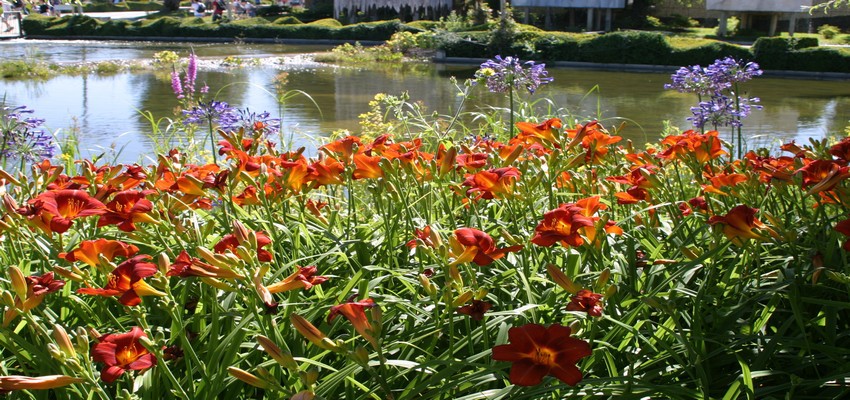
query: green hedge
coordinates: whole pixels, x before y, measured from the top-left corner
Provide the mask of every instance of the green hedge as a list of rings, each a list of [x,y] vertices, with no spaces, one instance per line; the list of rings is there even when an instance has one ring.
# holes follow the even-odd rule
[[[409,29],[398,20],[364,23],[345,26],[334,26],[328,21],[318,21],[308,24],[276,24],[260,18],[215,24],[193,17],[177,18],[168,16],[131,22],[120,20],[100,21],[87,16],[66,16],[59,18],[31,15],[23,20],[23,29],[27,35],[63,36],[135,36],[158,37],[245,37],[268,38],[315,39],[381,41],[388,40],[394,33]]]

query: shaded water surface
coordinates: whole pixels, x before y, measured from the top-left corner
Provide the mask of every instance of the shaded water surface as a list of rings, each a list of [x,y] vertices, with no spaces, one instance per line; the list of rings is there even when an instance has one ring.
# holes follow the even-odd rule
[[[398,94],[407,91],[412,101],[419,101],[430,112],[452,114],[460,102],[456,89],[450,82],[451,75],[463,79],[471,76],[476,66],[418,65],[386,66],[380,70],[329,66],[305,61],[298,54],[327,50],[322,46],[150,43],[13,41],[0,43],[0,59],[39,58],[54,62],[75,62],[150,58],[158,51],[173,50],[185,57],[191,47],[204,60],[229,56],[262,57],[266,56],[287,57],[278,62],[234,69],[201,68],[198,81],[210,85],[210,95],[238,107],[280,115],[280,109],[273,95],[275,76],[282,71],[289,73],[287,90],[300,90],[310,94],[318,107],[301,95],[291,98],[282,112],[285,136],[298,137],[294,144],[314,148],[318,139],[338,129],[358,130],[358,116],[368,110],[368,103],[376,93]],[[155,72],[126,73],[110,76],[61,76],[42,82],[15,80],[0,81],[7,104],[25,104],[47,120],[46,125],[62,134],[71,130],[78,132],[83,156],[120,151],[118,158],[124,162],[132,162],[153,154],[152,123],[139,112],[148,110],[164,131],[178,103],[170,87],[168,70]],[[581,119],[600,118],[608,128],[624,124],[620,134],[638,143],[658,140],[664,129],[664,121],[683,129],[690,128],[690,109],[697,101],[696,96],[663,90],[663,85],[669,81],[669,74],[608,72],[549,68],[554,83],[543,87],[531,101],[549,97],[551,102],[537,101],[538,108],[557,110],[560,116]],[[850,119],[850,83],[838,81],[775,79],[761,77],[744,85],[748,95],[761,98],[764,109],[754,111],[745,123],[744,133],[751,145],[774,146],[781,141],[809,139],[841,134]],[[484,87],[473,90],[477,99],[466,104],[467,111],[486,111],[485,104],[507,105],[505,99],[485,93]]]

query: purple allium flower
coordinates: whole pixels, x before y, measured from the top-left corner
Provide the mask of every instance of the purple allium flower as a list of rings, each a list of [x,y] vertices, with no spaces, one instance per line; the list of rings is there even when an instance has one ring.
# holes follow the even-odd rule
[[[688,119],[692,121],[693,125],[698,128],[710,126],[716,129],[720,126],[729,126],[738,127],[742,126],[742,120],[751,114],[752,108],[762,109],[762,106],[753,104],[759,102],[760,98],[754,98],[738,97],[738,104],[736,104],[734,99],[722,94],[717,94],[712,96],[710,100],[701,102],[696,107],[692,107],[691,110],[694,116]]]
[[[751,62],[744,63],[731,57],[719,59],[709,66],[704,68],[698,65],[680,68],[671,77],[672,83],[663,85],[665,89],[673,89],[685,93],[695,93],[701,95],[707,95],[722,91],[730,88],[736,83],[744,82],[763,74],[757,63]]]
[[[220,129],[228,132],[238,130],[243,127],[246,131],[251,131],[255,129],[255,123],[262,123],[264,127],[262,132],[267,135],[272,135],[278,132],[280,127],[280,120],[276,118],[270,118],[270,112],[255,113],[247,109],[240,109],[235,111],[235,118],[227,121],[222,121],[219,125]]]
[[[233,124],[237,119],[236,110],[225,102],[217,101],[212,101],[208,103],[201,102],[190,110],[184,110],[183,113],[185,117],[184,122],[185,125],[207,123],[211,124],[215,122],[218,126],[228,126]]]
[[[183,89],[180,80],[179,73],[174,69],[171,74],[171,83],[172,89],[174,93],[179,99],[184,97],[183,93]]]
[[[545,69],[545,64],[535,64],[532,60],[522,63],[518,58],[510,57],[503,58],[497,55],[494,60],[489,60],[481,64],[480,68],[475,75],[477,79],[485,81],[489,91],[496,93],[506,93],[512,87],[516,89],[524,88],[532,94],[537,90],[539,86],[550,83],[553,79],[548,77],[548,73]]]
[[[54,157],[56,146],[51,135],[42,127],[44,119],[24,116],[28,114],[32,114],[33,110],[28,109],[24,106],[0,108],[0,134],[2,138],[0,142],[0,160],[18,159],[28,163],[39,162],[44,159]]]

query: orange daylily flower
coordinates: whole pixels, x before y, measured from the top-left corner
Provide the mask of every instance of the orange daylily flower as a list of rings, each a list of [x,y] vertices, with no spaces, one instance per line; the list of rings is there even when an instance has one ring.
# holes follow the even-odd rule
[[[156,365],[157,361],[155,355],[151,353],[140,343],[140,339],[148,336],[138,327],[133,327],[130,332],[119,334],[108,334],[100,336],[97,343],[91,349],[92,361],[104,363],[105,367],[101,372],[101,379],[107,383],[115,382],[126,370],[144,370]]]
[[[487,165],[488,158],[488,154],[484,153],[464,153],[462,154],[457,154],[455,158],[456,165],[458,170],[462,169],[468,171],[473,171],[481,169]]]
[[[411,249],[417,247],[418,243],[417,239],[427,246],[431,248],[435,249],[439,247],[441,241],[437,233],[432,230],[430,226],[426,226],[420,230],[421,229],[415,229],[414,234],[416,238],[412,239],[406,243],[406,246]]]
[[[520,176],[520,171],[514,167],[504,167],[479,172],[474,174],[467,174],[462,186],[468,186],[467,195],[471,195],[478,193],[474,200],[483,199],[505,198],[513,192],[513,187]]]
[[[743,183],[749,180],[748,176],[737,173],[722,173],[709,178],[711,185],[703,185],[703,192],[712,193],[722,195],[727,195],[728,193],[721,189],[725,187],[733,187],[741,183]]]
[[[460,228],[455,231],[452,243],[452,254],[456,259],[450,265],[454,266],[467,262],[472,262],[480,266],[490,265],[494,261],[503,257],[510,252],[516,252],[522,249],[523,245],[518,245],[500,249],[495,247],[495,242],[491,236],[484,232],[473,228]]]
[[[140,250],[137,246],[120,241],[101,238],[93,241],[84,241],[79,244],[77,248],[67,253],[59,253],[59,257],[71,262],[79,261],[93,267],[99,266],[101,256],[108,261],[112,261],[118,256],[128,258],[136,254]]]
[[[727,153],[722,148],[720,139],[717,131],[711,131],[701,134],[693,130],[689,130],[679,135],[674,135],[668,136],[662,140],[661,144],[669,147],[664,151],[658,155],[659,158],[672,160],[679,159],[688,155],[692,155],[698,162],[703,163],[717,158]]]
[[[106,213],[100,217],[97,226],[100,227],[110,225],[116,225],[121,230],[125,232],[132,232],[136,230],[135,223],[139,222],[154,223],[158,222],[149,215],[153,208],[153,204],[144,197],[156,192],[152,190],[137,191],[133,190],[118,192],[111,201],[106,204]]]
[[[338,156],[337,159],[347,164],[351,161],[351,158],[362,144],[359,137],[352,136],[349,136],[339,139],[319,148],[332,156]]]
[[[383,171],[379,165],[380,162],[383,157],[379,156],[372,156],[366,153],[357,153],[353,159],[355,166],[353,173],[353,179],[375,179],[383,176]]]
[[[163,296],[166,294],[156,290],[142,279],[156,274],[157,268],[155,264],[147,262],[151,257],[147,255],[138,255],[121,263],[109,276],[108,282],[104,288],[79,288],[76,293],[82,294],[95,295],[107,297],[120,296],[118,300],[121,304],[128,306],[135,306],[141,303],[141,296]]]
[[[365,309],[377,306],[372,299],[368,298],[360,301],[350,301],[340,305],[333,306],[327,319],[327,323],[331,323],[339,314],[345,316],[352,324],[357,332],[366,339],[377,349],[378,343],[376,336],[380,332],[374,332],[374,327],[365,313]]]
[[[540,124],[535,124],[527,122],[518,122],[514,125],[520,130],[520,134],[529,137],[546,141],[555,144],[559,143],[555,135],[562,126],[562,121],[557,118],[551,118]]]
[[[183,278],[192,276],[210,278],[217,278],[232,279],[241,278],[243,276],[230,269],[220,268],[204,262],[197,258],[189,256],[188,252],[183,250],[177,257],[167,271],[166,276],[178,276]]]
[[[55,191],[48,191],[41,194],[28,202],[46,218],[50,218],[49,227],[50,231],[58,233],[63,233],[69,230],[74,219],[90,216],[100,215],[105,212],[105,205],[99,201],[93,198],[83,191],[79,190],[57,190]]]
[[[266,287],[269,292],[273,294],[298,289],[310,290],[314,286],[325,282],[329,279],[324,276],[316,276],[317,270],[316,266],[309,266],[307,267],[299,267],[297,271],[281,281]]]
[[[571,337],[571,329],[557,324],[553,324],[547,328],[537,324],[528,324],[518,327],[512,327],[508,332],[510,344],[495,346],[492,350],[493,360],[513,362],[509,377],[511,383],[521,386],[533,386],[541,383],[543,378],[547,375],[552,375],[568,385],[575,386],[582,378],[582,374],[575,365],[580,359],[591,355],[591,350],[589,344],[582,340]]]
[[[0,394],[7,393],[16,390],[42,390],[53,389],[77,383],[85,382],[85,378],[80,378],[61,375],[53,375],[33,377],[12,375],[0,376]]]
[[[543,219],[535,229],[535,235],[531,240],[531,242],[540,246],[549,247],[556,243],[560,243],[565,247],[582,245],[585,241],[581,236],[581,229],[587,227],[594,228],[594,220],[590,217],[583,214],[586,209],[571,203],[566,204],[562,204],[559,208],[546,212]]]
[[[318,160],[310,165],[313,167],[314,179],[317,185],[325,186],[326,185],[340,185],[344,183],[344,176],[345,166],[335,158],[326,156],[320,156]]]
[[[724,216],[714,216],[709,219],[708,223],[713,225],[720,224],[723,226],[723,232],[725,236],[737,245],[741,246],[745,239],[756,239],[760,240],[764,238],[752,229],[757,228],[764,228],[764,224],[754,217],[758,210],[745,205],[740,205],[733,208]]]
[[[648,189],[655,187],[654,183],[647,178],[650,175],[654,174],[655,167],[651,165],[645,165],[634,168],[627,174],[620,176],[607,177],[606,180],[626,185],[630,185],[625,192],[614,193],[618,200],[618,204],[633,204],[642,201],[650,201]]]

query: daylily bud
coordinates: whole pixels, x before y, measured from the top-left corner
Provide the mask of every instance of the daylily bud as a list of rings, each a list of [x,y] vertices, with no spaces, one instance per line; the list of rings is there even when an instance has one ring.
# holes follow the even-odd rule
[[[243,260],[251,260],[255,258],[256,258],[256,253],[252,256],[251,252],[245,247],[241,245],[236,247],[236,252],[239,257]]]
[[[233,229],[234,235],[239,243],[243,245],[249,242],[249,235],[250,231],[238,220],[233,220]]]
[[[64,328],[57,324],[54,326],[53,337],[60,349],[70,358],[76,358],[76,352],[74,347]]]
[[[80,353],[87,354],[89,353],[89,338],[87,330],[83,327],[78,327],[75,331],[76,348]]]
[[[65,354],[60,350],[58,346],[53,343],[49,343],[47,346],[48,353],[55,359],[61,362],[65,359]]]
[[[614,285],[610,285],[606,290],[605,294],[604,295],[605,298],[609,298],[613,296],[617,291],[617,287]]]
[[[257,234],[253,231],[248,231],[247,242],[243,244],[248,248],[254,251],[258,250],[257,238]]]
[[[236,367],[232,367],[228,367],[228,373],[235,378],[240,380],[250,385],[260,388],[265,389],[269,389],[269,383],[252,374]]]
[[[822,254],[818,253],[813,256],[812,261],[812,265],[814,269],[812,276],[812,283],[817,285],[820,276],[825,269],[823,265],[823,259]]]
[[[423,274],[419,274],[418,277],[420,283],[425,291],[429,296],[433,296],[434,294],[434,289],[433,285],[428,277],[427,277]]]
[[[312,400],[315,398],[315,394],[311,391],[309,390],[305,390],[300,392],[299,392],[292,396],[290,400]]]
[[[513,236],[510,232],[505,229],[505,228],[502,227],[499,229],[501,237],[509,244],[512,245],[523,245],[522,241]]]
[[[458,287],[462,287],[463,285],[463,280],[461,276],[459,271],[455,265],[450,265],[449,270],[449,274],[453,284],[454,284]]]
[[[479,300],[485,298],[488,293],[488,290],[484,288],[480,288],[476,293],[475,292],[474,299]]]
[[[556,266],[552,264],[548,264],[546,268],[549,274],[553,281],[569,293],[574,294],[578,293],[581,289],[581,286],[576,284],[569,278]]]
[[[201,281],[213,287],[230,292],[237,290],[225,282],[215,278],[203,277],[202,276]]]
[[[308,321],[299,315],[294,313],[290,315],[291,322],[298,332],[312,343],[317,346],[324,349],[334,351],[340,351],[341,349],[338,345],[331,340],[322,332]]]
[[[304,384],[310,386],[314,384],[318,380],[319,376],[319,372],[315,368],[311,368],[305,372],[301,375],[301,378]]]
[[[163,252],[158,255],[156,259],[156,263],[158,267],[158,269],[162,274],[166,274],[170,268],[171,264],[170,260],[167,254]]]
[[[439,175],[446,175],[454,169],[457,153],[457,147],[454,146],[447,150],[441,159],[440,162],[438,171]]]
[[[23,274],[20,269],[15,266],[11,266],[8,268],[8,272],[11,282],[12,288],[19,299],[23,300],[27,300],[27,294],[28,286],[25,278]]]
[[[523,146],[516,146],[513,150],[503,162],[503,165],[507,166],[513,164],[516,159],[521,155],[524,148]]]
[[[21,183],[10,174],[1,168],[0,169],[0,178],[13,185],[17,186],[21,186]]]
[[[230,268],[230,265],[226,264],[216,256],[219,256],[208,249],[199,246],[196,250],[199,256],[205,261],[219,268]]]
[[[468,302],[473,298],[473,294],[472,291],[466,291],[460,295],[453,301],[452,306],[454,308],[460,307]]]
[[[11,292],[7,291],[3,291],[2,294],[2,301],[5,306],[11,309],[15,307],[15,301],[13,296]]]
[[[352,358],[354,358],[357,363],[364,366],[368,366],[369,356],[369,352],[362,346],[358,346],[352,354]]]
[[[695,260],[699,258],[699,255],[698,251],[692,248],[688,247],[685,247],[681,248],[682,253],[690,260]]]
[[[72,271],[58,266],[53,266],[53,272],[65,278],[73,281],[80,282],[84,281],[84,278],[80,275]],[[76,267],[73,268],[78,270]]]
[[[609,268],[605,268],[600,274],[596,282],[595,287],[597,290],[601,290],[607,283],[610,277],[610,270]]]
[[[3,202],[4,208],[7,213],[12,215],[16,215],[16,213],[19,207],[16,201],[6,192],[3,196]]]
[[[291,370],[298,370],[298,365],[290,354],[281,350],[277,345],[268,338],[259,334],[257,337],[257,342],[261,345],[265,352],[271,356],[274,360],[284,367]]]

